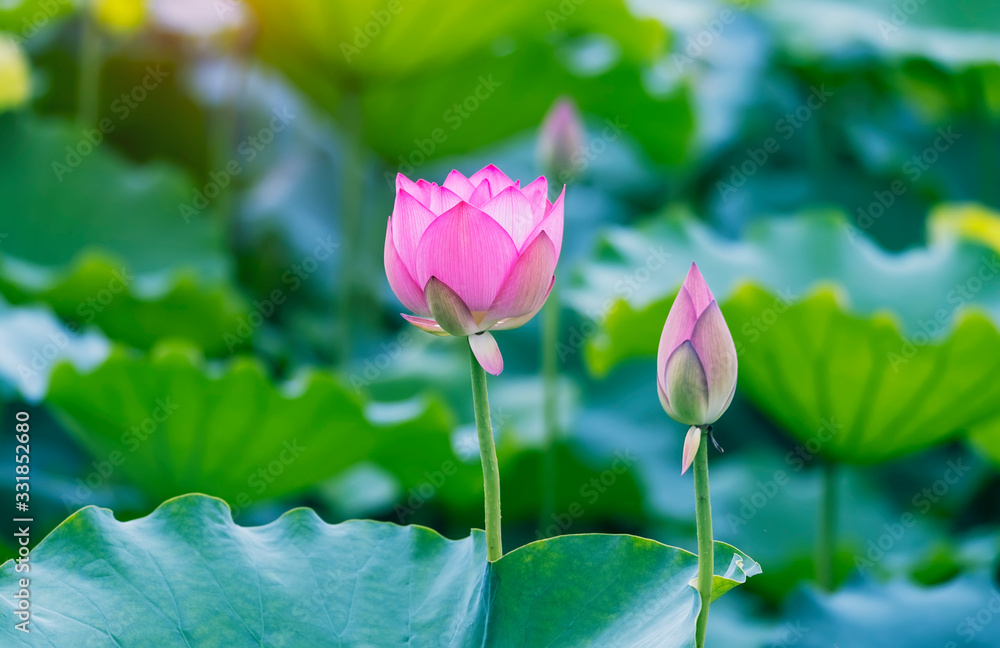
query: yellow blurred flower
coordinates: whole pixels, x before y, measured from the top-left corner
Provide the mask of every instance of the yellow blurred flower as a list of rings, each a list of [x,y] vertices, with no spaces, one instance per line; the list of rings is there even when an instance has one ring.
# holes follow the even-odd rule
[[[937,240],[956,237],[961,239],[973,241],[1000,251],[1000,214],[981,205],[975,204],[945,204],[937,207],[931,212],[929,225],[932,239]]]
[[[146,19],[147,9],[145,0],[92,0],[91,4],[92,14],[97,24],[112,33],[125,34],[140,28]]]
[[[8,35],[0,33],[0,112],[17,107],[26,102],[30,95],[30,67],[29,62],[24,52],[18,43]]]

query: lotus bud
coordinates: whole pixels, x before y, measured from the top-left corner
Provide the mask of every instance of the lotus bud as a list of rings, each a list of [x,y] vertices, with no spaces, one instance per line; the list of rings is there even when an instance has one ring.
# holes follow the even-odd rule
[[[584,130],[577,108],[570,98],[560,98],[550,109],[543,121],[537,147],[537,157],[541,167],[556,178],[561,183],[569,183],[582,168],[582,158],[580,154],[583,146]]]
[[[732,401],[737,380],[737,356],[733,339],[719,307],[697,266],[693,263],[668,315],[660,340],[657,358],[657,384],[660,401],[667,414],[679,422],[693,427],[689,430],[685,444],[682,469],[686,470],[694,456],[700,442],[700,428],[714,423],[725,411]]]

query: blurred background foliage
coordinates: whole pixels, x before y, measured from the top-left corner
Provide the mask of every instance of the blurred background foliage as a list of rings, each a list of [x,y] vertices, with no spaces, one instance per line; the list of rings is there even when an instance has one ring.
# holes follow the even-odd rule
[[[628,532],[694,548],[691,480],[678,474],[683,430],[664,415],[655,397],[654,355],[661,326],[688,264],[696,260],[721,301],[741,357],[737,399],[715,432],[727,452],[712,456],[716,536],[753,555],[765,572],[713,607],[713,640],[725,646],[1000,645],[997,611],[1000,427],[1000,11],[983,0],[769,1],[604,0],[514,1],[495,6],[425,0],[293,1],[15,0],[0,4],[0,383],[5,417],[27,407],[35,421],[32,511],[46,530],[83,505],[110,506],[120,519],[144,515],[166,498],[195,490],[226,498],[241,524],[266,523],[291,506],[311,505],[329,522],[359,517],[425,524],[455,538],[482,524],[482,488],[463,345],[406,328],[383,276],[381,249],[396,173],[439,181],[454,167],[468,174],[491,161],[525,183],[541,173],[535,152],[538,125],[554,101],[567,95],[579,106],[586,129],[579,174],[567,191],[565,241],[558,277],[564,296],[559,342],[559,437],[548,443],[542,423],[538,322],[499,337],[508,368],[491,382],[508,548],[559,533]],[[822,537],[833,538],[832,565],[816,555]],[[13,473],[13,439],[5,434],[3,465]],[[547,456],[556,460],[554,487],[542,477]]]

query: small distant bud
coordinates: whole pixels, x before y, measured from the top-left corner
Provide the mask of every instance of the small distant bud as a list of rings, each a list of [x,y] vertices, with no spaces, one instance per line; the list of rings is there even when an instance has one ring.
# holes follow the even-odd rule
[[[581,169],[583,159],[581,153],[583,147],[584,129],[575,103],[570,98],[561,98],[550,109],[543,122],[538,140],[537,151],[538,162],[544,170],[558,180],[565,178],[572,179]]]

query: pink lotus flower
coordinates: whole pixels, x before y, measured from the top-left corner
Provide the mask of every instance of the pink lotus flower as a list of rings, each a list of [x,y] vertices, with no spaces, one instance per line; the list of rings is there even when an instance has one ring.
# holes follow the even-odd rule
[[[442,186],[422,180],[413,182],[401,174],[397,176],[395,205],[387,227],[384,256],[386,272],[393,292],[414,315],[402,315],[408,322],[435,335],[467,336],[475,356],[486,371],[497,376],[503,369],[503,360],[496,342],[489,331],[516,328],[530,320],[543,306],[554,283],[554,271],[560,253],[563,228],[563,192],[553,204],[547,200],[548,184],[544,176],[522,188],[491,164],[467,178],[456,170],[450,173]]]
[[[692,426],[705,426],[714,423],[731,404],[737,380],[737,355],[732,336],[716,301],[696,265],[692,263],[690,270],[669,312],[660,340],[657,358],[658,375],[657,382],[659,397],[664,410],[678,422]],[[682,467],[685,471],[697,449],[701,434],[697,427],[692,427],[685,442]]]

